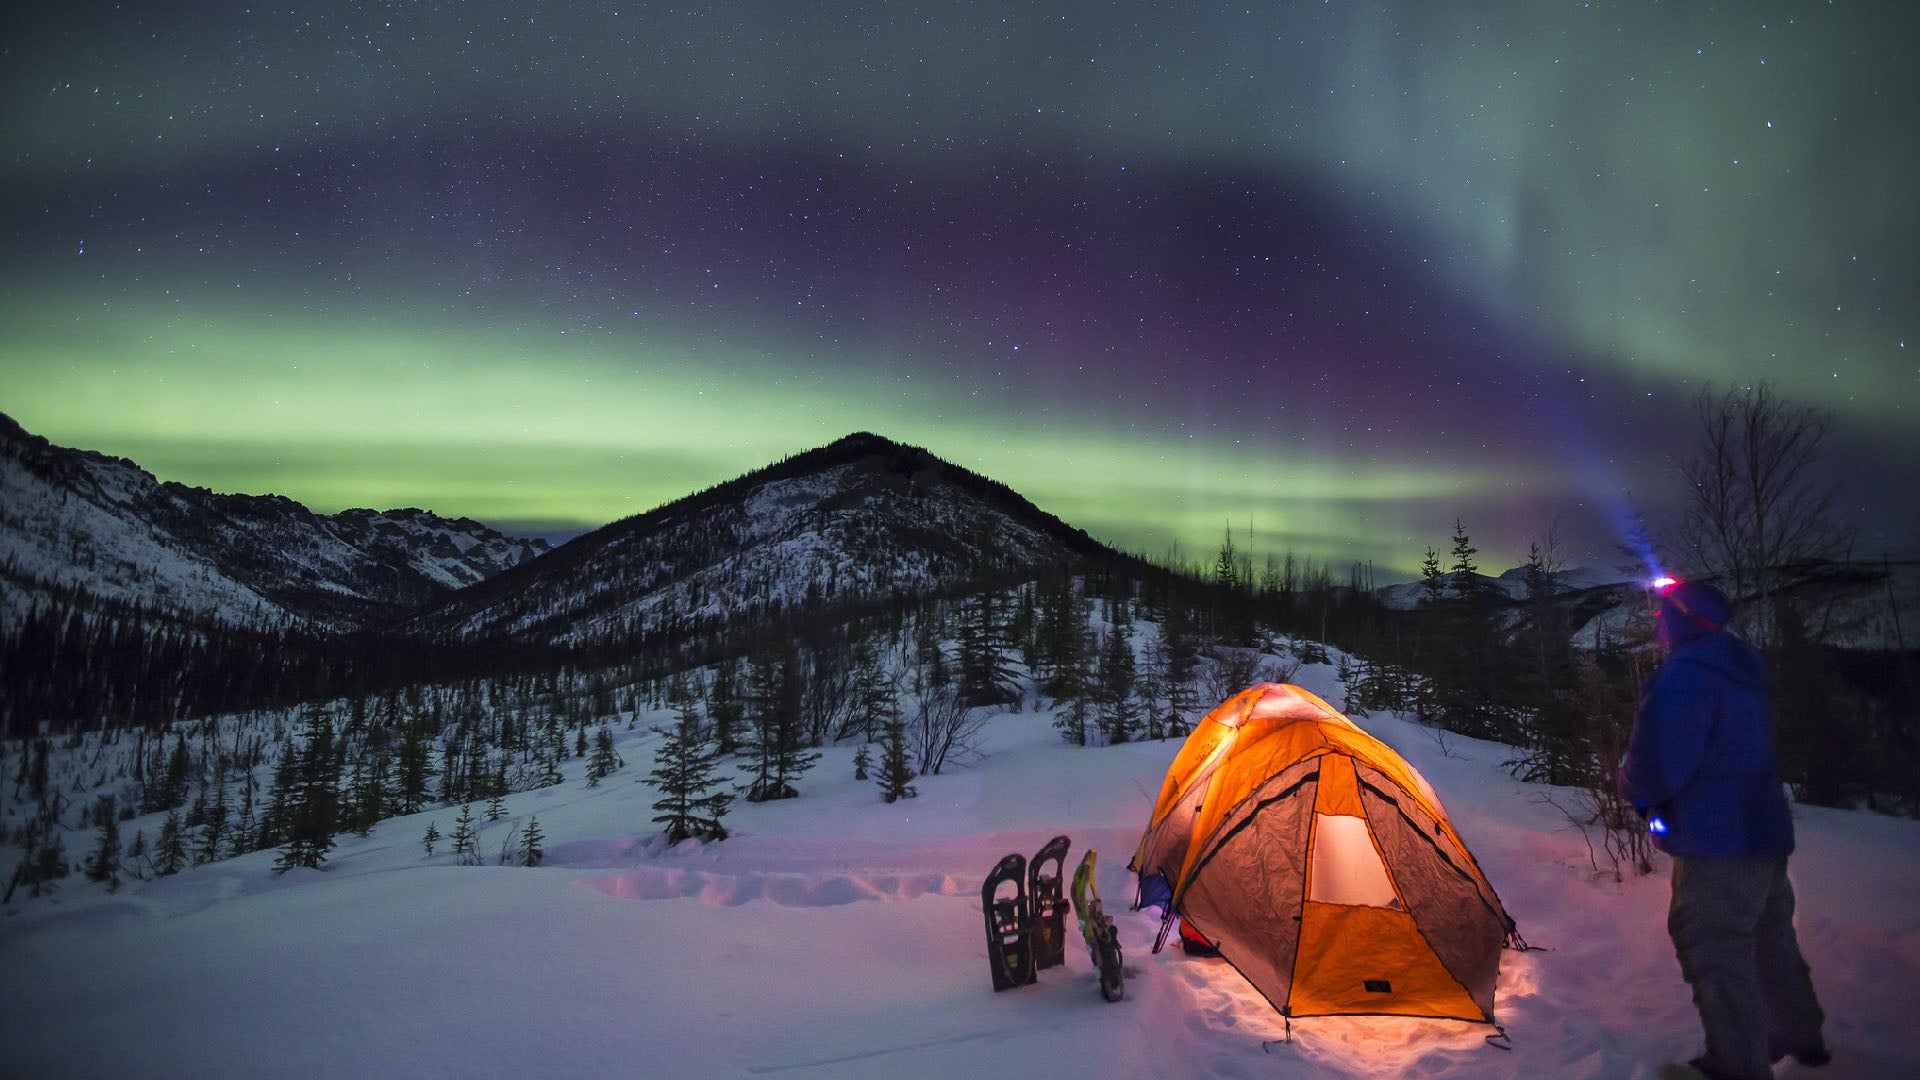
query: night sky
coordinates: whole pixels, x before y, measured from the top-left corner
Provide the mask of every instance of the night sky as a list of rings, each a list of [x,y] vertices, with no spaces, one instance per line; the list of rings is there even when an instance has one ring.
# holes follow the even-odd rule
[[[0,17],[0,409],[53,441],[129,456],[166,480],[298,498],[318,510],[412,505],[545,535],[598,526],[860,429],[916,444],[1001,481],[1099,538],[1145,555],[1208,559],[1229,524],[1243,551],[1294,553],[1404,577],[1462,521],[1491,571],[1514,565],[1556,522],[1574,563],[1612,567],[1624,506],[1660,513],[1678,491],[1670,460],[1694,441],[1693,394],[1758,381],[1837,416],[1828,456],[1868,556],[1920,547],[1920,360],[1918,21],[1906,1],[1814,3],[808,3],[718,4],[307,4],[299,15],[225,3],[36,4]]]

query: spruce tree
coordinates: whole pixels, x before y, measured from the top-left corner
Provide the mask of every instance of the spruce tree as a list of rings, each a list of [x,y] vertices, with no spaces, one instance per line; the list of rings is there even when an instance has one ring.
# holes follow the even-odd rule
[[[526,867],[538,867],[545,853],[541,846],[544,837],[538,825],[536,817],[530,815],[529,819],[521,837],[521,845],[519,854],[520,864]]]
[[[1131,740],[1138,724],[1133,689],[1135,678],[1135,662],[1129,634],[1125,625],[1116,623],[1100,648],[1099,683],[1094,697],[1098,707],[1099,725],[1106,742],[1110,744],[1124,743]]]
[[[1477,578],[1478,567],[1473,558],[1478,549],[1473,546],[1461,520],[1456,518],[1452,552],[1453,560],[1450,569],[1457,596],[1465,598],[1477,595],[1481,587]]]
[[[431,741],[427,736],[424,717],[417,714],[407,722],[398,755],[391,801],[397,813],[403,815],[415,813],[425,805],[433,771],[431,767]]]
[[[169,810],[163,822],[155,852],[155,867],[157,875],[166,876],[175,874],[187,864],[188,858],[182,822],[177,810]]]
[[[256,784],[250,772],[243,782],[240,806],[233,825],[229,832],[225,857],[237,857],[257,848],[258,822],[253,812]]]
[[[915,775],[909,762],[905,719],[896,711],[888,720],[883,730],[882,743],[882,757],[878,781],[884,801],[891,803],[901,798],[913,798],[918,794],[911,781]]]
[[[191,759],[184,731],[178,735],[167,761],[160,779],[147,787],[144,811],[149,813],[173,809],[185,804],[188,790]]]
[[[897,704],[897,692],[894,682],[873,650],[870,643],[864,641],[855,647],[853,666],[854,726],[864,741],[871,742]]]
[[[1089,720],[1095,717],[1089,696],[1081,692],[1066,700],[1063,706],[1056,703],[1054,726],[1061,734],[1063,741],[1071,745],[1086,746],[1089,742]]]
[[[915,623],[914,650],[922,686],[945,687],[951,680],[943,640],[947,634],[946,609],[945,604],[921,608]]]
[[[462,804],[460,816],[456,819],[454,831],[451,836],[452,850],[459,865],[478,865],[481,860],[478,842],[478,834],[470,804]]]
[[[1451,730],[1476,738],[1515,741],[1515,733],[1504,718],[1493,668],[1499,661],[1499,642],[1487,604],[1488,594],[1479,581],[1473,556],[1477,553],[1462,523],[1456,519],[1450,572],[1456,596],[1443,604],[1443,636],[1436,642],[1431,669],[1436,684],[1438,721]]]
[[[30,799],[36,803],[42,802],[46,797],[50,781],[49,762],[52,743],[49,739],[42,737],[34,741],[31,767],[28,771],[28,790]],[[66,876],[64,872],[60,876]]]
[[[701,711],[701,695],[686,688],[682,682],[676,678],[669,688],[669,701],[675,715],[676,724],[683,723],[691,723],[703,742],[711,738],[713,733],[708,730],[707,722]]]
[[[363,756],[356,759],[347,781],[348,799],[342,809],[339,822],[342,828],[362,837],[367,836],[378,819],[378,805],[383,799],[376,800],[375,814],[366,814],[365,794],[368,783],[368,770]]]
[[[730,659],[721,662],[717,667],[712,685],[708,691],[707,714],[712,724],[715,753],[723,757],[737,753],[740,748],[744,713],[737,689],[737,672],[735,662]]]
[[[69,876],[71,871],[64,845],[63,831],[57,827],[49,826],[34,828],[21,862],[16,870],[14,884],[24,883],[28,885],[30,896],[37,898],[54,889],[58,880]],[[9,898],[14,886],[10,885],[8,892]]]
[[[110,893],[118,890],[122,845],[112,796],[102,796],[105,813],[95,813],[98,828],[96,848],[86,859],[84,870],[89,881],[107,882]]]
[[[1252,622],[1248,591],[1251,585],[1234,546],[1229,525],[1226,531],[1212,571],[1212,581],[1215,588],[1215,631],[1223,641],[1233,644],[1244,644],[1251,636]]]
[[[964,601],[956,630],[961,698],[972,707],[1008,704],[1019,699],[1008,657],[1009,648],[1006,630],[999,611],[999,598],[987,584],[981,584]]]
[[[204,784],[191,803],[182,826],[189,829],[203,825],[209,812],[206,790]]]
[[[733,796],[729,793],[712,791],[716,782],[712,773],[719,756],[702,740],[700,726],[683,718],[671,731],[655,729],[667,738],[656,755],[655,766],[648,777],[663,796],[651,806],[657,812],[652,820],[661,826],[670,846],[691,838],[708,841],[725,839],[728,833],[720,823]]]
[[[1092,717],[1094,681],[1090,670],[1096,662],[1097,648],[1091,631],[1092,599],[1074,590],[1070,581],[1049,607],[1049,618],[1056,622],[1049,644],[1049,680],[1044,690],[1053,698],[1056,711],[1055,725],[1067,743],[1084,746],[1088,740],[1088,722]]]
[[[540,786],[555,786],[563,783],[564,777],[559,768],[560,762],[566,759],[567,751],[562,717],[556,712],[550,712],[543,725],[539,742],[540,748],[539,760],[543,766]]]
[[[425,853],[429,858],[433,855],[435,847],[441,838],[441,835],[437,829],[437,821],[430,820],[429,826],[423,838],[423,842]]]
[[[691,716],[697,721],[700,721],[699,702],[703,694],[698,685],[698,679],[693,679],[694,685],[689,687],[689,680],[681,674],[676,674],[669,680],[667,694],[667,706],[674,714],[677,722]]]
[[[1526,569],[1527,621],[1517,643],[1523,653],[1516,680],[1522,703],[1531,715],[1523,738],[1529,753],[1514,763],[1519,778],[1564,786],[1581,785],[1594,753],[1583,736],[1584,723],[1578,705],[1578,670],[1569,627],[1561,606],[1556,602],[1557,588],[1552,576],[1559,568],[1558,546],[1551,532],[1544,548],[1537,542],[1531,545]]]
[[[1159,737],[1182,737],[1187,734],[1200,705],[1196,698],[1200,655],[1199,644],[1193,630],[1193,620],[1184,601],[1175,598],[1168,606],[1162,629],[1162,637],[1166,647],[1165,690],[1168,707],[1167,721]]]
[[[215,799],[208,812],[206,823],[201,832],[198,847],[194,854],[194,862],[199,865],[219,860],[230,830],[228,801],[224,782],[215,782]]]
[[[363,747],[355,766],[354,778],[350,784],[351,808],[347,816],[353,831],[360,836],[367,836],[375,825],[386,816],[388,801],[388,777],[391,767],[391,753],[383,737],[378,746]]]
[[[275,769],[265,807],[252,838],[255,848],[276,848],[284,841],[290,829],[291,803],[299,780],[300,754],[289,744],[284,747]]]
[[[1063,629],[1068,617],[1066,609],[1071,598],[1072,578],[1062,575],[1057,582],[1049,583],[1036,598],[1035,626],[1033,632],[1033,659],[1029,665],[1040,691],[1050,696],[1055,696],[1052,684],[1058,661]]]
[[[333,846],[339,815],[339,776],[341,763],[335,752],[331,721],[325,714],[316,712],[309,719],[304,746],[299,755],[294,789],[287,801],[287,835],[284,849],[275,866],[281,873],[296,866],[318,869]]]
[[[624,763],[614,747],[611,729],[604,726],[597,731],[594,747],[588,761],[588,787],[596,787],[602,779],[621,768]]]
[[[1424,606],[1435,604],[1442,600],[1445,583],[1440,570],[1438,553],[1430,545],[1425,552],[1420,571],[1422,590],[1420,604]]]
[[[137,830],[134,839],[123,858],[123,863],[133,868],[132,872],[136,878],[144,878],[139,869],[140,861],[147,853],[144,835],[144,830]],[[152,860],[148,860],[150,866]]]
[[[1037,672],[1041,657],[1038,632],[1039,617],[1038,598],[1038,583],[1029,581],[1018,590],[1012,615],[1007,628],[1008,637],[1014,649],[1018,651],[1022,663],[1029,673]]]
[[[753,759],[753,773],[744,795],[750,803],[798,797],[793,782],[820,758],[820,753],[810,751],[803,741],[800,708],[800,675],[797,657],[790,645],[781,656],[765,652],[755,658],[752,674],[751,716],[752,740],[748,747]]]
[[[1167,700],[1166,670],[1168,657],[1164,633],[1159,633],[1146,643],[1141,661],[1136,670],[1136,690],[1142,718],[1142,737],[1151,740],[1161,739],[1166,725],[1164,719],[1171,712],[1161,704]]]
[[[1422,674],[1410,696],[1416,719],[1422,724],[1437,724],[1439,720],[1437,684],[1444,670],[1443,655],[1452,648],[1451,612],[1446,602],[1444,577],[1440,569],[1439,557],[1433,546],[1428,546],[1423,557],[1420,574],[1421,589],[1412,661]]]
[[[470,768],[465,750],[466,740],[460,729],[456,729],[452,734],[448,735],[441,746],[441,760],[439,801],[447,805],[472,799],[475,795]]]

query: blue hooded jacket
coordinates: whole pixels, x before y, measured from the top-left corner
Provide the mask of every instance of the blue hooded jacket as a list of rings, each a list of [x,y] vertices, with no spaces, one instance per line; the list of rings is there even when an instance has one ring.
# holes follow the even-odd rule
[[[1644,689],[1627,752],[1618,777],[1621,794],[1636,807],[1662,819],[1667,831],[1655,834],[1655,845],[1673,855],[1734,857],[1790,855],[1794,846],[1793,828],[1773,746],[1765,662],[1758,650],[1716,626],[1678,617],[1663,609],[1672,652]]]

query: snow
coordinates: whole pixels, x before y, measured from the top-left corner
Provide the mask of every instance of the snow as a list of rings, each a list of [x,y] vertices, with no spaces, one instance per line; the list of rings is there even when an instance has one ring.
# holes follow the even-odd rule
[[[1504,953],[1495,1008],[1514,1048],[1489,1046],[1486,1025],[1390,1018],[1308,1018],[1294,1022],[1290,1043],[1281,1017],[1224,962],[1149,951],[1158,920],[1126,910],[1133,888],[1125,867],[1178,741],[1089,749],[1062,746],[1044,711],[993,717],[972,760],[916,781],[920,797],[889,805],[851,773],[852,746],[830,749],[791,802],[733,806],[728,841],[667,849],[650,829],[651,714],[618,735],[626,767],[590,790],[575,759],[567,784],[509,797],[509,818],[483,826],[489,863],[532,815],[547,839],[543,866],[456,866],[444,844],[429,858],[420,843],[430,820],[449,833],[457,807],[382,822],[366,840],[345,835],[323,870],[274,875],[269,851],[107,891],[73,876],[49,899],[15,903],[0,922],[0,1073],[19,1076],[694,1077],[1258,1076],[1642,1077],[1699,1051],[1696,1020],[1665,933],[1666,873],[1618,882],[1593,870],[1584,841],[1546,797],[1569,794],[1510,779],[1502,746],[1434,734],[1388,715],[1355,718],[1423,771],[1535,951]],[[1799,930],[1826,1010],[1835,1064],[1816,1072],[1785,1062],[1776,1075],[1834,1078],[1920,1075],[1920,1030],[1910,1018],[1920,967],[1920,822],[1797,807]],[[1098,887],[1117,917],[1126,956],[1126,999],[1106,1004],[1076,934],[1065,967],[1042,972],[1037,986],[991,992],[978,887],[1001,854],[1034,851],[1057,832],[1100,851]],[[1329,666],[1308,666],[1295,680],[1337,704],[1344,695]],[[123,825],[152,842],[157,817]]]
[[[255,612],[280,610],[256,590],[226,576],[204,555],[167,544],[155,536],[153,527],[133,517],[128,508],[158,488],[156,482],[131,464],[94,455],[76,455],[94,490],[56,487],[0,453],[0,553],[14,578],[59,590],[83,588],[103,598],[139,606],[192,606],[230,623],[245,624]],[[0,589],[0,619],[25,619],[41,589],[29,587]]]

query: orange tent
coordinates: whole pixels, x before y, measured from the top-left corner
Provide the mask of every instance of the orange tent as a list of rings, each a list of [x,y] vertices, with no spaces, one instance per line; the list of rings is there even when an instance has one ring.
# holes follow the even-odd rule
[[[1172,890],[1167,919],[1183,916],[1217,944],[1220,953],[1285,1015],[1390,1014],[1490,1022],[1501,947],[1518,941],[1512,921],[1453,827],[1433,790],[1411,764],[1314,695],[1295,686],[1268,683],[1249,688],[1218,707],[1196,726],[1169,769],[1131,868],[1144,879],[1160,874]]]

